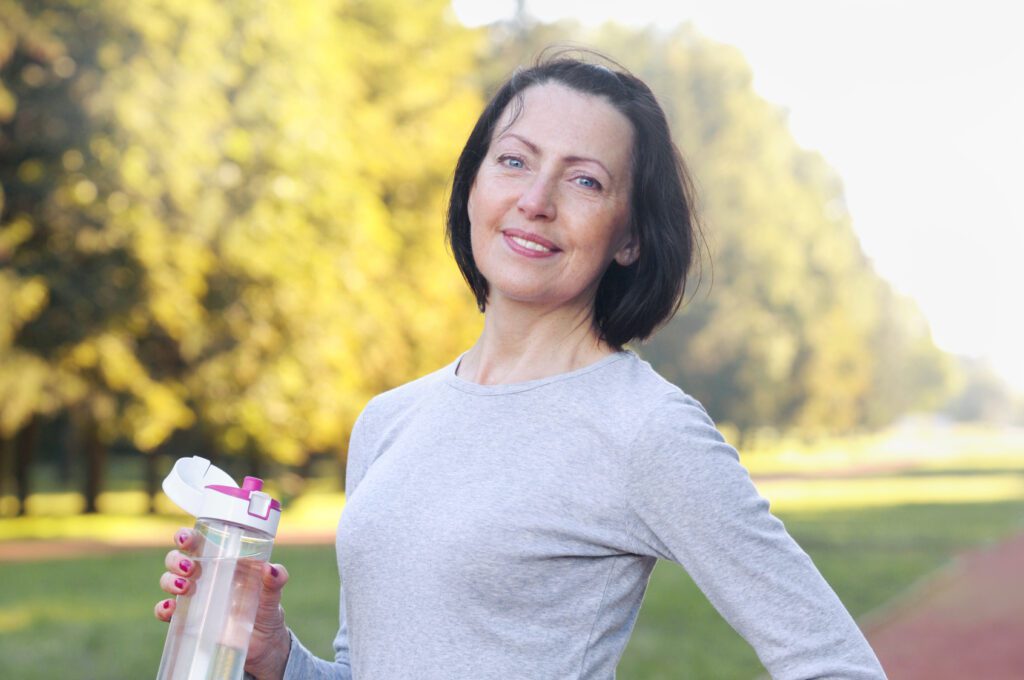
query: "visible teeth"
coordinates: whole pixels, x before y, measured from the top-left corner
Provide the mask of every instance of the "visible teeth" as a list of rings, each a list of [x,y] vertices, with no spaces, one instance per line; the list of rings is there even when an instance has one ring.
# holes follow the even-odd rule
[[[528,249],[541,252],[550,252],[552,250],[538,243],[515,236],[511,236],[510,238],[519,245]]]

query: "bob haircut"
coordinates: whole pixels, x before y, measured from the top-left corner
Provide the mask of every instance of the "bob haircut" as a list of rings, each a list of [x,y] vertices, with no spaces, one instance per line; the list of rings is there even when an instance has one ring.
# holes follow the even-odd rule
[[[672,317],[681,304],[700,229],[694,209],[695,192],[684,162],[672,140],[666,116],[648,85],[607,58],[614,68],[586,62],[560,51],[548,60],[542,55],[534,67],[516,70],[498,90],[482,112],[463,149],[456,165],[447,215],[446,236],[458,266],[475,295],[479,310],[485,311],[489,285],[477,267],[472,252],[468,201],[479,167],[488,152],[496,127],[510,104],[513,122],[522,111],[524,89],[554,81],[586,95],[602,97],[628,118],[634,130],[629,226],[638,241],[638,258],[626,268],[613,261],[599,282],[591,318],[599,337],[617,350],[629,341],[644,340]]]

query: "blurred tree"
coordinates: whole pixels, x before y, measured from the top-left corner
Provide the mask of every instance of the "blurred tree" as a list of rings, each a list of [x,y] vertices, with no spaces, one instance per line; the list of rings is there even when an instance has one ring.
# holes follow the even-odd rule
[[[110,220],[133,237],[134,252],[144,266],[150,301],[139,328],[141,359],[159,375],[179,376],[216,447],[225,451],[265,452],[284,463],[300,464],[310,452],[340,446],[365,400],[454,354],[475,322],[456,274],[444,263],[441,194],[456,152],[448,141],[467,130],[478,99],[464,76],[472,64],[473,36],[451,23],[445,3],[435,0],[411,6],[400,2],[231,3],[128,3],[123,8],[124,21],[137,38],[112,44],[100,107],[115,123],[104,164],[119,173],[125,208]]]
[[[102,486],[102,444],[125,431],[124,420],[137,410],[152,419],[154,400],[170,401],[164,430],[187,422],[189,413],[163,386],[152,381],[134,358],[127,316],[142,297],[133,285],[139,265],[127,247],[105,224],[106,207],[98,200],[106,179],[90,148],[92,124],[88,96],[98,77],[94,64],[104,18],[84,7],[33,3],[28,7],[5,0],[0,12],[0,72],[2,79],[0,122],[0,182],[4,198],[0,214],[0,290],[0,435],[5,437],[36,426],[38,416],[74,407],[89,424],[95,459],[88,458],[87,490]],[[25,495],[32,436],[18,434],[19,495]],[[87,493],[86,511],[95,511],[95,494]]]
[[[923,314],[912,299],[895,293],[886,281],[877,280],[873,288],[878,307],[877,321],[871,330],[870,345],[875,362],[870,389],[865,393],[863,410],[867,427],[876,428],[889,424],[904,414],[916,411],[931,411],[939,409],[949,399],[961,377],[962,370],[954,356],[939,351],[932,340],[930,328]]]
[[[1015,412],[1017,406],[1011,389],[1005,380],[993,370],[992,366],[985,360],[957,356],[957,363],[959,370],[959,383],[955,392],[949,400],[943,405],[942,412],[956,421],[966,421],[1011,424],[1019,420],[1020,414]]]
[[[310,452],[340,448],[366,399],[452,358],[471,338],[480,321],[443,244],[443,193],[458,150],[449,140],[466,136],[480,102],[470,77],[477,36],[455,24],[446,2],[357,1],[200,3],[55,0],[29,3],[3,1],[4,95],[3,183],[7,196],[0,235],[4,308],[0,313],[0,422],[7,437],[29,423],[33,413],[73,408],[89,459],[89,497],[102,486],[102,442],[122,435],[143,451],[157,450],[176,429],[199,426],[211,450],[272,456],[283,463],[301,463]]]

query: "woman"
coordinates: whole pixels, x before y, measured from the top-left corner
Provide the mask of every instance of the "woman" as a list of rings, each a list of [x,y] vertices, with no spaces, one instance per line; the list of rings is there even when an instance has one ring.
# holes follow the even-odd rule
[[[334,662],[314,658],[288,630],[278,601],[288,573],[279,565],[265,567],[261,612],[245,668],[257,678],[458,679],[611,678],[632,629],[656,559],[680,562],[728,622],[748,640],[774,678],[881,678],[885,676],[861,632],[805,553],[790,539],[698,402],[662,378],[623,344],[648,337],[679,305],[696,240],[690,185],[661,109],[647,86],[629,74],[562,57],[515,74],[486,106],[458,161],[448,215],[448,236],[454,255],[485,314],[484,329],[476,344],[450,366],[373,399],[360,417],[351,437],[346,492],[348,501],[338,529],[338,562],[343,587]],[[180,551],[169,553],[162,588],[175,595],[188,587]],[[157,603],[157,617],[169,620],[173,601]],[[185,550],[193,538],[184,530],[178,540]]]

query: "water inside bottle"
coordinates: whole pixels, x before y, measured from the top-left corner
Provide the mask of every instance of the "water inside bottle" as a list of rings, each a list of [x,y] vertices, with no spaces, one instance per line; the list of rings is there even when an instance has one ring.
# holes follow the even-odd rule
[[[245,651],[237,648],[224,645],[218,645],[215,652],[215,656],[205,680],[232,680],[242,676],[244,667]]]
[[[159,680],[239,680],[242,676],[259,600],[262,567],[267,555],[254,552],[242,545],[247,537],[227,530],[212,536],[207,534],[196,556],[190,558],[194,565],[193,576],[194,584],[190,592],[178,596],[158,676]],[[263,542],[268,554],[269,542]]]

